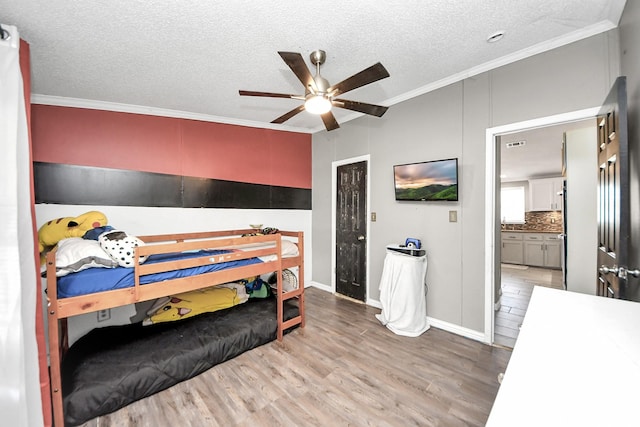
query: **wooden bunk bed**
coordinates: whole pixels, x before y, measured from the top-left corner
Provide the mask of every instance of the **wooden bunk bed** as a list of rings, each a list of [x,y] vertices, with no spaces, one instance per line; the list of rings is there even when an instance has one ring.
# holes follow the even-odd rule
[[[66,319],[74,316],[141,302],[275,272],[277,279],[275,292],[277,328],[275,338],[280,341],[287,330],[296,326],[305,327],[304,296],[304,238],[302,232],[281,231],[267,235],[257,235],[254,229],[143,236],[137,236],[146,244],[137,248],[134,255],[133,284],[122,288],[74,296],[62,297],[56,277],[56,249],[46,255],[48,311],[48,331],[50,354],[50,371],[54,425],[60,427],[65,425],[62,387],[63,381],[61,367],[68,348],[66,332]],[[215,266],[218,270],[206,272],[199,272],[194,275],[154,281],[154,274],[197,268]],[[292,290],[283,291],[283,270],[298,268],[298,287]],[[140,257],[147,257],[147,262],[157,255],[191,253],[189,258],[169,261],[140,263]],[[295,243],[298,249],[296,254],[287,257],[283,256],[282,240]],[[254,260],[259,257],[260,261],[246,265],[226,267],[231,262],[246,260]],[[295,314],[285,317],[285,304],[297,303]],[[207,251],[205,256],[195,255],[200,251]],[[214,251],[217,255],[211,255],[210,251]]]

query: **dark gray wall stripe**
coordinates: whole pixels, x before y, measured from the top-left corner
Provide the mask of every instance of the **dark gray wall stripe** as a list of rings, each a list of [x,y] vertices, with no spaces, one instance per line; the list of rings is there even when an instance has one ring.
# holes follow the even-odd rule
[[[35,195],[36,203],[119,206],[179,207],[263,209],[292,209],[311,210],[311,190],[287,187],[264,185],[212,179],[187,177],[155,173],[49,163],[34,162]]]

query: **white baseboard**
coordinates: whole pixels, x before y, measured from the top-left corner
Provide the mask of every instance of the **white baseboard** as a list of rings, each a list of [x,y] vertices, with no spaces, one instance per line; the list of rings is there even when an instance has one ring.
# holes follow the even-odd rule
[[[427,318],[429,325],[461,336],[485,343],[487,343],[484,333],[473,330],[457,325],[437,319],[427,316]],[[311,281],[310,285],[321,290],[328,292],[333,293],[331,287],[320,283]],[[368,299],[365,303],[368,305],[382,310],[382,306],[379,300]]]
[[[382,309],[382,304],[377,300],[368,299],[366,302],[367,305],[380,309]]]
[[[486,343],[485,336],[483,332],[473,330],[457,325],[444,321],[427,316],[428,321],[431,326],[468,338]]]
[[[325,285],[321,283],[313,281],[309,281],[309,286],[317,288],[326,292],[333,293],[331,286]]]

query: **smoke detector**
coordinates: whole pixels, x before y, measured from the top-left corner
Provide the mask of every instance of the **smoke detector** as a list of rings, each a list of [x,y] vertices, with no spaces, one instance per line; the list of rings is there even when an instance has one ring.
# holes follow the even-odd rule
[[[524,146],[526,144],[526,140],[518,140],[520,141],[507,142],[506,145],[507,148],[511,148]]]

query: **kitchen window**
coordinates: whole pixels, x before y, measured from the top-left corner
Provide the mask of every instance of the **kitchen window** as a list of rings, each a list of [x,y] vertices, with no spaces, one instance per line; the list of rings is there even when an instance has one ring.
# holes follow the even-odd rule
[[[501,221],[503,224],[507,223],[512,224],[517,223],[522,225],[525,221],[525,186],[514,186],[512,187],[503,187],[501,190]]]

